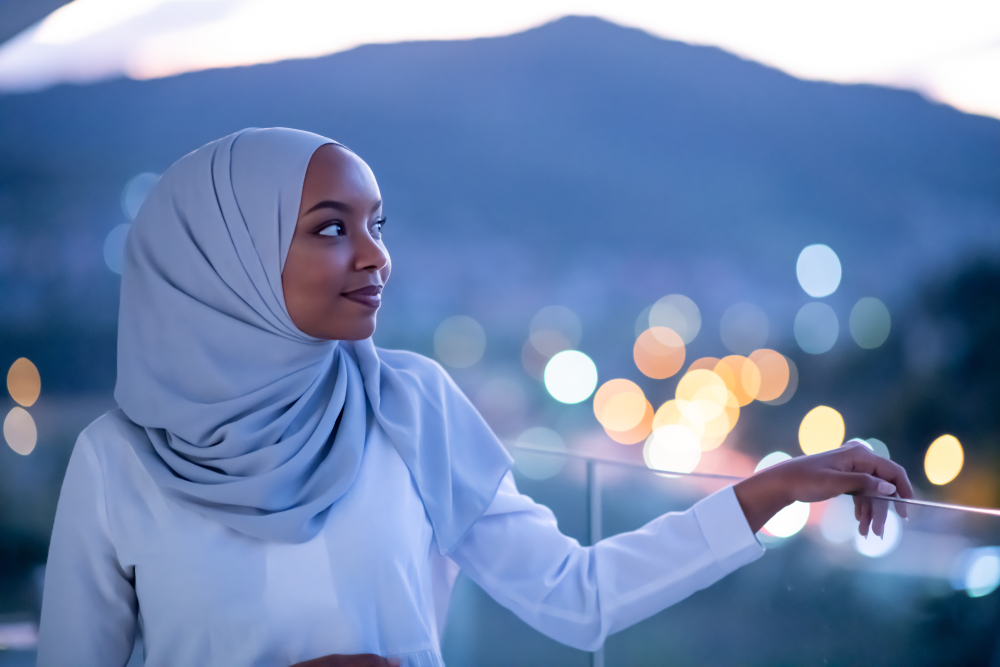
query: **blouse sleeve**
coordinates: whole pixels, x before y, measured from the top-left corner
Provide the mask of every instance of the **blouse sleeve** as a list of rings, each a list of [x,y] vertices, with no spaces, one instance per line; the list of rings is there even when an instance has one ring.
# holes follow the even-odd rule
[[[123,666],[128,662],[132,651],[137,620],[137,598],[135,593],[133,568],[123,568],[119,562],[109,527],[102,470],[92,443],[85,433],[80,436],[72,453],[59,498],[46,568],[37,659],[37,667],[86,666],[100,667]]]
[[[640,621],[706,587],[740,567],[759,558],[765,551],[750,529],[731,485],[705,498],[684,512],[673,512],[658,517],[637,530],[610,537],[586,548],[560,532],[552,511],[518,492],[512,476],[508,471],[493,502],[449,556],[492,597],[540,632],[572,647],[592,651],[600,647],[607,636]]]

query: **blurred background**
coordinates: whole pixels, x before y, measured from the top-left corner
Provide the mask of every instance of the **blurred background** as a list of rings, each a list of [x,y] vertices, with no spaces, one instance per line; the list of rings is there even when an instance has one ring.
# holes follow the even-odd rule
[[[743,475],[786,457],[832,449],[855,437],[906,467],[920,498],[987,508],[1000,506],[1000,10],[996,2],[811,2],[600,3],[547,0],[498,4],[225,0],[8,0],[0,5],[0,366],[6,374],[0,466],[0,665],[31,664],[49,534],[68,457],[79,431],[112,406],[121,251],[131,221],[160,173],[183,154],[242,127],[290,126],[334,137],[368,160],[380,183],[388,222],[383,235],[394,262],[374,340],[379,346],[414,350],[441,360],[515,455],[519,487],[556,511],[562,530],[582,541],[638,527],[661,512],[688,507],[721,482],[661,472]],[[858,539],[850,501],[788,507],[760,533],[768,555],[662,614],[611,637],[600,656],[569,649],[536,633],[463,578],[456,587],[442,649],[449,665],[1000,664],[1000,517],[917,507],[906,524],[891,513],[885,540]],[[588,464],[586,456],[631,464]]]

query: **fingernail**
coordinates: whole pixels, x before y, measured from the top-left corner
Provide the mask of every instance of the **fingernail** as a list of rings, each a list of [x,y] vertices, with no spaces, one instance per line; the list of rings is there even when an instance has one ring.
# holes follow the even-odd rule
[[[392,666],[393,667],[398,667],[401,663],[401,659],[397,657],[391,657],[387,659],[388,664]]]
[[[882,481],[878,483],[877,491],[880,495],[887,496],[891,495],[895,493],[896,489],[895,485],[885,481]]]

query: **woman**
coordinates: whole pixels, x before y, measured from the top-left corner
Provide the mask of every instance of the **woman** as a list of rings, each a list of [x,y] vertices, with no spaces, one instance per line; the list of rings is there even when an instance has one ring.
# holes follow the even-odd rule
[[[688,596],[764,553],[754,534],[773,514],[794,500],[818,501],[844,493],[912,496],[904,470],[858,446],[788,461],[708,496],[686,512],[665,514],[640,529],[584,547],[561,534],[550,511],[517,492],[505,449],[439,365],[414,353],[376,349],[370,341],[391,262],[382,239],[382,200],[374,175],[359,157],[334,141],[305,132],[278,128],[237,132],[188,154],[167,170],[144,204],[128,237],[122,281],[116,397],[119,406],[83,430],[72,455],[59,501],[47,568],[38,657],[38,665],[125,665],[140,627],[146,665],[250,666],[441,665],[439,633],[455,564],[502,604],[538,630],[573,647],[596,650],[607,636]],[[861,534],[883,532],[886,504],[855,498]]]

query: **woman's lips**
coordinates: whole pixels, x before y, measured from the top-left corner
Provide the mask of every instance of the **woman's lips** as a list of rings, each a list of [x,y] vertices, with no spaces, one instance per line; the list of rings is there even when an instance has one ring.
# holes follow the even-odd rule
[[[361,304],[373,308],[378,308],[380,304],[381,300],[380,294],[382,289],[382,285],[371,285],[349,292],[342,293],[342,296]]]

